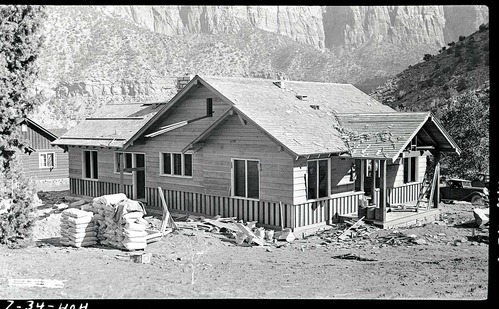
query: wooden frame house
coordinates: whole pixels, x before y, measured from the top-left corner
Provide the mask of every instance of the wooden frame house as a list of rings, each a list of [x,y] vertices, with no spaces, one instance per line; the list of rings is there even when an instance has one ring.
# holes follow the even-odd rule
[[[149,205],[160,206],[158,187],[163,189],[168,205],[172,210],[209,215],[234,216],[246,221],[258,221],[259,225],[267,227],[288,227],[297,232],[329,223],[341,216],[359,214],[367,204],[372,221],[382,226],[387,226],[387,206],[417,201],[426,169],[426,155],[432,152],[437,159],[440,151],[461,151],[431,113],[400,113],[378,102],[351,85],[246,78],[201,77],[196,75],[178,83],[183,86],[168,103],[107,105],[52,143],[69,147],[70,190],[75,194],[93,196],[122,192]]]
[[[37,183],[56,181],[67,183],[69,174],[68,167],[68,153],[64,151],[65,147],[52,145],[51,143],[68,130],[62,129],[48,129],[28,118],[26,118],[19,123],[21,127],[22,137],[27,141],[29,146],[26,152],[21,155],[21,160],[23,168],[23,172],[28,176],[34,178]]]

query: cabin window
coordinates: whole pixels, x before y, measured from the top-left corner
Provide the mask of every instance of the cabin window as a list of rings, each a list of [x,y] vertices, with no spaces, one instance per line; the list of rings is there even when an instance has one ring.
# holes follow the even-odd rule
[[[328,174],[329,166],[329,159],[323,159],[321,160],[311,160],[307,162],[307,199],[314,199],[326,197],[329,195],[329,172]]]
[[[123,154],[124,158],[124,169],[131,168],[133,167],[132,160],[132,153],[126,152],[115,152],[115,172],[119,173],[120,171],[120,154]],[[131,172],[124,172],[124,174],[131,174]]]
[[[417,164],[418,162],[418,157],[409,157],[403,159],[404,179],[404,183],[416,182],[419,181]]]
[[[233,159],[232,164],[232,188],[233,196],[238,197],[259,199],[260,180],[259,173],[260,175],[259,160]]]
[[[53,152],[49,152],[45,153],[39,153],[39,168],[54,168],[55,166],[55,160],[56,154]]]
[[[206,100],[207,116],[210,116],[210,118],[213,114],[213,102],[212,98],[207,98]]]
[[[192,154],[188,153],[183,154],[181,153],[160,153],[160,175],[177,176],[185,176],[192,177]]]
[[[98,162],[97,151],[92,151],[84,150],[83,153],[83,178],[90,179],[98,179]]]

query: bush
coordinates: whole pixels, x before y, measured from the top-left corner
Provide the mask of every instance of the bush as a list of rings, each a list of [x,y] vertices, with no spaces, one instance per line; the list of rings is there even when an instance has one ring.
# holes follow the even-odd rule
[[[459,93],[460,92],[465,89],[466,89],[467,85],[467,83],[465,79],[463,78],[461,78],[458,83],[456,87],[456,89]]]
[[[449,47],[450,45],[450,47],[455,45],[455,42],[451,42],[447,44]]]
[[[482,32],[489,29],[489,26],[484,24],[481,24],[479,27],[479,32]]]
[[[466,37],[467,36],[459,36],[459,41],[463,41]]]
[[[36,191],[34,183],[30,178],[25,177],[22,171],[19,156],[14,154],[14,158],[10,163],[9,170],[0,173],[0,199],[6,204],[10,206],[7,210],[0,215],[0,243],[13,248],[26,246],[30,244],[32,240],[32,230],[35,220],[33,201],[33,197]]]
[[[447,66],[442,69],[442,73],[446,74],[450,72],[451,71],[451,67],[449,66]]]
[[[427,61],[433,58],[434,57],[430,54],[425,54],[423,58],[424,61]]]

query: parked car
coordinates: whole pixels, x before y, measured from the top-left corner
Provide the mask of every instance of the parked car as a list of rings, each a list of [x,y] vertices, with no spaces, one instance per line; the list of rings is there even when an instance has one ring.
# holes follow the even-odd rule
[[[490,176],[487,174],[478,174],[476,179],[471,182],[471,185],[474,187],[485,187],[488,189],[490,189],[489,184],[490,180]]]
[[[451,203],[454,201],[465,201],[470,202],[475,205],[484,205],[489,203],[489,190],[485,187],[476,187],[472,186],[471,181],[462,179],[451,179],[446,181],[445,186],[440,186],[440,197],[442,202],[447,203]]]

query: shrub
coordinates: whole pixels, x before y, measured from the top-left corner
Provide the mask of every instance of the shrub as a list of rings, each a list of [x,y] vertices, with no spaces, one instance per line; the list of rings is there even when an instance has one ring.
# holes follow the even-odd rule
[[[449,47],[450,45],[450,47],[455,45],[455,42],[451,42],[447,44]]]
[[[425,54],[423,58],[424,61],[427,61],[433,58],[434,57],[430,54]]]
[[[459,93],[460,92],[465,89],[466,89],[467,85],[466,79],[462,78],[458,81],[457,87],[456,85],[456,89]]]
[[[438,70],[440,68],[440,64],[437,62],[434,68],[436,70]]]
[[[32,230],[35,220],[33,202],[33,197],[36,191],[34,183],[32,180],[24,176],[18,155],[14,155],[13,159],[10,164],[9,170],[0,174],[0,199],[10,206],[7,210],[0,215],[0,243],[13,248],[18,247],[22,247],[30,244],[32,239]]]
[[[481,24],[479,27],[479,32],[482,32],[489,29],[489,26],[484,24]]]
[[[442,89],[445,91],[447,91],[449,88],[450,87],[446,84],[445,84]]]
[[[459,41],[463,41],[466,37],[467,36],[459,36]]]
[[[451,70],[450,66],[447,66],[443,68],[442,71],[445,75],[446,74],[450,72]]]
[[[454,49],[450,48],[446,50],[447,54],[452,54],[453,52],[453,50]]]

